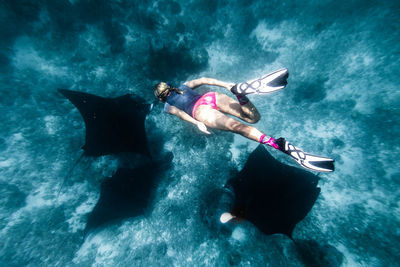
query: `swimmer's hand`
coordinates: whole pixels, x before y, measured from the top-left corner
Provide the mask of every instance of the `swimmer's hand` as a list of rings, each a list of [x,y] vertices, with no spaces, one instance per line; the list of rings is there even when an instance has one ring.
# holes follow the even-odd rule
[[[197,122],[197,126],[200,131],[206,134],[211,134],[207,129],[206,125],[205,124],[201,122]]]

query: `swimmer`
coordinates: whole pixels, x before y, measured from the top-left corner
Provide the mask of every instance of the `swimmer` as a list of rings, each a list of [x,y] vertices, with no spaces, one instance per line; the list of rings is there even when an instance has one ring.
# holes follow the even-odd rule
[[[256,124],[260,119],[260,114],[256,108],[251,102],[246,95],[251,94],[262,94],[284,88],[287,83],[288,73],[287,69],[282,69],[258,79],[246,83],[236,84],[205,77],[189,81],[177,87],[164,82],[160,82],[155,86],[154,93],[159,100],[164,103],[164,111],[180,118],[197,126],[200,131],[206,134],[211,134],[208,130],[208,128],[230,131],[241,135],[251,140],[270,146],[291,156],[299,164],[303,167],[314,171],[329,172],[334,170],[332,159],[312,155],[304,152],[291,144],[283,138],[276,139],[262,132],[254,126],[248,125],[236,119],[227,116],[227,114],[231,115],[250,124]],[[203,85],[219,86],[224,88],[235,96],[236,100],[225,94],[213,91],[201,94],[193,90]],[[267,83],[261,81],[270,78]]]

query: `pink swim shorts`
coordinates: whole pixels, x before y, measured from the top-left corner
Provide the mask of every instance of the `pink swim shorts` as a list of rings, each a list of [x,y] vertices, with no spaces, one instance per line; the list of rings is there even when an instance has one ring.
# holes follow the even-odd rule
[[[215,92],[211,92],[204,94],[201,98],[197,100],[193,107],[192,112],[192,117],[195,118],[195,112],[197,108],[201,105],[207,105],[214,109],[218,110],[218,105],[217,107],[216,101]]]

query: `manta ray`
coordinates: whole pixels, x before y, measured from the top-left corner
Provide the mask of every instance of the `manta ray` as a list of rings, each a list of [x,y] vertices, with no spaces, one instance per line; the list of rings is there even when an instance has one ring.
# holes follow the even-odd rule
[[[162,155],[158,160],[151,157],[148,148],[145,127],[145,119],[151,108],[152,104],[146,104],[139,96],[128,94],[114,98],[106,98],[87,93],[62,89],[57,90],[72,103],[79,111],[84,121],[86,130],[85,143],[82,148],[85,156],[99,156],[124,152],[134,152],[146,156],[139,160],[140,166],[134,161],[134,167],[126,167],[120,166],[114,175],[105,179],[101,184],[100,197],[96,205],[88,217],[86,231],[105,225],[110,222],[138,216],[146,213],[150,206],[158,178],[169,169],[172,158],[172,153]],[[120,164],[124,161],[132,163],[126,155],[119,154]]]
[[[283,164],[270,155],[263,145],[259,145],[249,156],[243,169],[234,177],[227,181],[226,186],[233,195],[233,202],[229,213],[234,217],[244,219],[251,222],[262,232],[268,235],[278,233],[284,234],[291,237],[296,224],[300,222],[306,216],[313,206],[320,193],[320,188],[317,187],[319,179],[317,176],[305,170]]]
[[[122,152],[132,152],[149,155],[145,130],[145,119],[151,108],[151,104],[147,104],[139,97],[132,94],[128,94],[114,98],[106,98],[87,93],[62,89],[57,89],[63,96],[70,100],[73,105],[78,109],[84,120],[86,130],[85,143],[82,148],[85,156],[99,156]]]

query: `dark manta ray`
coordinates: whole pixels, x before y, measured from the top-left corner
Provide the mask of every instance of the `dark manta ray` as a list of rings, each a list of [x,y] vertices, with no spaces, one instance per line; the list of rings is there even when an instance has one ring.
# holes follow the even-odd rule
[[[151,104],[146,104],[137,96],[129,94],[114,98],[106,98],[86,93],[62,89],[57,90],[71,101],[79,111],[84,119],[86,130],[85,145],[82,147],[86,156],[98,156],[121,152],[135,152],[149,155],[146,139],[144,120],[150,109]]]
[[[234,193],[234,203],[230,213],[236,217],[245,219],[251,222],[261,231],[266,234],[281,233],[291,237],[296,224],[302,220],[312,208],[320,192],[320,188],[316,187],[319,179],[316,175],[301,169],[286,165],[273,158],[261,144],[250,155],[244,167],[237,176],[229,180],[226,186]]]
[[[96,205],[93,210],[89,215],[86,228],[88,230],[116,221],[126,218],[130,218],[145,214],[151,205],[157,181],[164,171],[169,169],[173,154],[169,154],[163,158],[162,162],[157,161],[153,161],[131,169],[125,168],[121,168],[110,178],[101,183],[101,188],[100,197]]]

